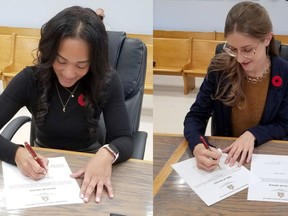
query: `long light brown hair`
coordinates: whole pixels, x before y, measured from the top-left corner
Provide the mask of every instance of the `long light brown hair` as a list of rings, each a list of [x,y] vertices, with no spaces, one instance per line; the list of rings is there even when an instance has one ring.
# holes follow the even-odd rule
[[[263,42],[269,33],[271,33],[273,29],[271,21],[269,17],[268,13],[264,7],[257,3],[246,1],[248,2],[241,2],[233,6],[227,15],[225,24],[224,33],[225,38],[230,34],[237,32],[246,35],[250,37],[256,38]],[[208,72],[219,71],[221,74],[215,94],[212,97],[213,99],[222,101],[225,105],[232,106],[236,105],[240,107],[241,104],[245,103],[245,95],[243,91],[242,85],[242,81],[244,77],[243,70],[242,66],[238,63],[236,58],[230,56],[223,52],[223,53],[217,55],[212,59],[209,67]],[[268,46],[266,51],[268,56],[273,56],[278,55],[278,51],[276,49],[274,36],[273,36]]]

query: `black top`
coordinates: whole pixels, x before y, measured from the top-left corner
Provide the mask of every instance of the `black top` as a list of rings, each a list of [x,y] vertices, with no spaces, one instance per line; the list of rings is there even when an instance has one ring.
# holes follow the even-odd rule
[[[93,137],[89,136],[87,121],[84,116],[84,107],[81,101],[83,87],[80,82],[75,92],[75,96],[71,97],[66,107],[66,111],[64,112],[55,84],[52,85],[51,96],[49,103],[48,113],[43,125],[36,128],[36,136],[39,142],[50,148],[79,151],[86,149],[98,140],[98,134]],[[102,110],[105,122],[107,132],[106,143],[112,143],[119,151],[119,157],[117,162],[127,160],[131,155],[133,151],[133,144],[129,120],[123,94],[123,90],[120,79],[117,73],[113,71],[109,94],[105,104]],[[36,113],[37,99],[37,88],[36,81],[33,74],[38,72],[34,67],[26,67],[12,80],[4,91],[0,96],[0,129],[25,105],[33,117]],[[15,154],[18,146],[0,136],[0,159],[9,163],[15,164]],[[58,87],[59,93],[64,104],[70,95],[69,91],[58,83]],[[78,82],[69,89],[71,92],[76,86]]]

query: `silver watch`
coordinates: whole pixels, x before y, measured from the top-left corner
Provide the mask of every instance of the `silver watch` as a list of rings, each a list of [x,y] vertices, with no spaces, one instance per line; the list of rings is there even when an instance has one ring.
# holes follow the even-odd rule
[[[114,159],[112,163],[113,163],[117,160],[119,156],[119,152],[117,148],[112,144],[104,144],[106,145],[102,146],[102,148],[106,148],[114,157]]]

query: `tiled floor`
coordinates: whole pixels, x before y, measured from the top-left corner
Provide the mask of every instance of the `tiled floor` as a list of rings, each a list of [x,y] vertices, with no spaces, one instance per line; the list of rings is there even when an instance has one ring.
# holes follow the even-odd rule
[[[154,85],[153,89],[154,91],[153,98],[154,96],[153,113],[153,121],[154,133],[183,134],[183,123],[185,116],[189,110],[193,102],[194,102],[200,86],[204,78],[196,78],[196,88],[187,95],[184,95],[183,90],[183,78],[179,76],[172,76],[154,75]],[[206,135],[210,135],[210,120],[207,127]]]

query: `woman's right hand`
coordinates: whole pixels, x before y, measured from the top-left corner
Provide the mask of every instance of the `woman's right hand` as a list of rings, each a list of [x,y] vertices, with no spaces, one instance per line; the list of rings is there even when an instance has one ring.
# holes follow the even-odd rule
[[[38,154],[38,156],[42,161],[44,165],[45,169],[40,166],[37,161],[33,159],[33,157],[29,154],[25,148],[19,147],[18,146],[15,157],[15,162],[18,168],[21,172],[24,175],[34,180],[38,180],[44,178],[47,172],[45,171],[48,170],[48,159],[45,158]]]
[[[213,170],[218,167],[218,165],[220,161],[221,153],[214,148],[211,147],[211,151],[205,148],[205,146],[201,143],[200,143],[196,145],[193,151],[193,153],[196,158],[196,162],[197,166],[199,169],[203,169],[209,171]]]

